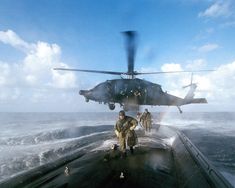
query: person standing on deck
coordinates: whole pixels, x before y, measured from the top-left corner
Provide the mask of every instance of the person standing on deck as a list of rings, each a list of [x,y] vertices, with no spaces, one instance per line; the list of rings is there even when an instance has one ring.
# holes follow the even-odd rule
[[[152,116],[150,112],[149,113],[148,109],[145,109],[145,111],[140,118],[140,121],[144,128],[146,132],[150,132],[151,131],[152,123]]]
[[[114,130],[115,128],[115,133],[119,140],[120,148],[120,149],[122,153],[122,157],[126,157],[126,141],[127,143],[127,144],[130,148],[130,150],[132,154],[134,153],[133,146],[135,146],[137,143],[137,138],[136,134],[134,130],[137,125],[138,125],[138,121],[136,119],[125,115],[125,111],[121,110],[119,113],[119,118],[115,125]]]

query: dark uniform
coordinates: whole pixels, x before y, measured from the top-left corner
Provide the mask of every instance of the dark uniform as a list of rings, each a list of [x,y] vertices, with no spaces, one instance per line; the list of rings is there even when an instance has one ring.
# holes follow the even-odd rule
[[[124,111],[120,111],[119,114],[119,120],[116,122],[115,127],[115,132],[119,140],[120,148],[120,149],[124,154],[126,151],[126,141],[127,143],[127,144],[130,148],[132,154],[133,152],[133,145],[134,147],[137,143],[137,138],[136,134],[134,130],[137,125],[138,125],[138,121],[135,119],[131,117],[127,116],[125,116],[125,112]]]

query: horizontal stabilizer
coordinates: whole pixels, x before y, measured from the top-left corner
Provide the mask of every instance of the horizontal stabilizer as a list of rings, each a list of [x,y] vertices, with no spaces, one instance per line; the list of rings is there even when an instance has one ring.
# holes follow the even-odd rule
[[[190,103],[207,103],[207,100],[204,98],[195,98],[191,100]]]

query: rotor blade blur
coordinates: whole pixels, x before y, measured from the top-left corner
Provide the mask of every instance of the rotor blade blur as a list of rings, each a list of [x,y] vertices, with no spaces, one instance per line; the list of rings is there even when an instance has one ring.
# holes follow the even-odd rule
[[[72,71],[85,72],[96,73],[105,74],[118,75],[127,74],[124,72],[120,72],[106,71],[92,70],[77,69],[63,68],[54,68],[54,70],[70,71]]]
[[[133,75],[134,71],[134,65],[135,57],[136,45],[135,40],[136,32],[134,31],[126,31],[122,33],[126,34],[125,35],[126,37],[126,48],[127,52],[128,68],[128,72],[126,72],[130,75]]]
[[[164,74],[179,73],[190,73],[194,72],[192,73],[199,72],[205,72],[216,71],[214,70],[197,70],[195,71],[165,71],[151,72],[134,72],[135,75],[148,74]]]

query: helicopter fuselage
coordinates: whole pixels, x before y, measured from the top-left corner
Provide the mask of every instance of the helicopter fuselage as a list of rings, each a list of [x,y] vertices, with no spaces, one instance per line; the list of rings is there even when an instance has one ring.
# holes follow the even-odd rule
[[[96,101],[100,103],[109,104],[110,109],[115,108],[115,103],[119,103],[121,106],[140,105],[158,105],[175,106],[179,106],[183,105],[184,99],[171,95],[163,91],[160,85],[141,79],[136,78],[134,79],[120,79],[108,80],[97,85],[93,88],[89,90],[80,90],[79,94],[84,96],[87,102],[90,100]]]

